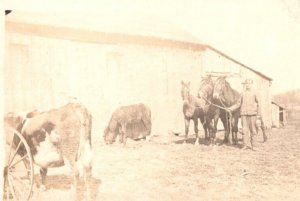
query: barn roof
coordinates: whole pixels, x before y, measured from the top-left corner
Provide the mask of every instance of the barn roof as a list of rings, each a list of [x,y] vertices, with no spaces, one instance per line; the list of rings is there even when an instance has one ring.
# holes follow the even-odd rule
[[[184,30],[179,28],[168,21],[159,18],[141,13],[135,14],[129,14],[131,15],[115,12],[116,13],[108,12],[95,13],[81,12],[74,12],[64,13],[60,12],[54,13],[46,13],[14,11],[5,17],[8,22],[18,22],[59,27],[64,27],[73,28],[92,31],[96,31],[108,33],[132,35],[150,37],[154,37],[171,40],[194,43],[199,40]]]
[[[216,52],[224,57],[225,57],[230,60],[242,66],[247,69],[252,71],[262,77],[270,81],[272,81],[272,78],[271,78],[256,70],[255,70],[252,68],[236,60],[224,53],[211,46],[207,45],[207,49],[208,48]]]
[[[45,36],[49,36],[50,31],[55,32],[53,36],[74,40],[78,40],[78,35],[82,34],[86,35],[85,39],[91,42],[111,42],[116,41],[120,43],[129,42],[158,45],[165,45],[171,47],[176,47],[194,50],[204,50],[207,48],[232,61],[268,80],[271,81],[271,78],[236,60],[217,49],[202,42],[197,38],[169,22],[151,15],[137,14],[126,15],[119,13],[106,12],[98,14],[85,12],[85,13],[80,12],[69,13],[44,13],[33,12],[14,11],[6,16],[6,26],[10,29],[14,29],[15,31],[26,32],[34,31],[36,33]],[[42,29],[35,26],[35,25],[44,26]],[[72,33],[75,30],[78,34],[77,36]]]
[[[280,108],[284,109],[286,108],[273,101],[271,103],[279,107]]]

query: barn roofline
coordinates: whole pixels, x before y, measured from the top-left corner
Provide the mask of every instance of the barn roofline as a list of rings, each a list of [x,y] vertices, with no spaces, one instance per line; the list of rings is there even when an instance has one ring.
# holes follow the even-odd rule
[[[215,48],[209,45],[198,42],[196,38],[194,42],[188,41],[184,41],[184,39],[171,39],[155,36],[149,36],[129,34],[119,33],[114,33],[98,31],[86,30],[76,28],[68,27],[63,27],[47,25],[42,25],[44,27],[40,27],[41,25],[42,24],[26,23],[18,21],[6,21],[6,29],[14,32],[26,34],[35,34],[39,36],[58,38],[77,41],[95,43],[93,42],[102,43],[134,43],[144,45],[150,45],[163,46],[167,47],[185,49],[195,51],[202,51],[208,48],[222,56],[240,65],[249,70],[270,81],[273,79],[252,68],[234,59],[226,54]]]
[[[276,105],[281,108],[285,110],[286,108],[273,101],[270,102],[275,105]]]
[[[7,30],[11,32],[19,33],[29,35],[31,34],[43,37],[57,38],[62,39],[74,41],[84,42],[91,43],[103,43],[110,44],[114,43],[127,44],[137,44],[144,45],[163,46],[167,47],[185,49],[193,51],[204,51],[206,46],[201,44],[189,42],[188,41],[168,39],[152,36],[136,35],[130,34],[116,33],[97,31],[80,29],[80,28],[65,27],[45,25],[29,23],[18,22],[6,21],[5,25]]]
[[[250,70],[255,73],[266,79],[270,81],[272,81],[272,78],[269,77],[256,70],[252,69],[254,68],[249,67],[242,63],[234,59],[226,54],[215,48],[209,45],[206,45],[207,48],[212,50],[213,51],[214,51],[226,58],[240,65],[249,70]]]

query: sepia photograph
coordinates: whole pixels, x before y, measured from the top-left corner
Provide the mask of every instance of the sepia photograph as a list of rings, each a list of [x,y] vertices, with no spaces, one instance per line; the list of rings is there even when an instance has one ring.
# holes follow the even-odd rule
[[[1,9],[1,89],[1,128],[0,162],[3,173],[0,179],[0,199],[4,201],[120,201],[219,201],[300,200],[300,40],[300,0],[255,0],[251,1],[189,0],[135,1],[131,0],[101,1],[54,1],[50,4],[32,1],[26,2],[5,0]]]

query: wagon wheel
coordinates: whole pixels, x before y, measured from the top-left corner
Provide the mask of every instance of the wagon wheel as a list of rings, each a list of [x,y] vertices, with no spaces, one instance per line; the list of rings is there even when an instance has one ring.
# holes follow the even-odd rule
[[[23,201],[27,201],[30,197],[32,191],[33,183],[33,175],[34,177],[32,154],[31,156],[30,148],[24,138],[19,132],[14,129],[10,128],[5,128],[7,140],[6,141],[7,146],[6,155],[6,165],[4,169],[4,189],[3,200]]]

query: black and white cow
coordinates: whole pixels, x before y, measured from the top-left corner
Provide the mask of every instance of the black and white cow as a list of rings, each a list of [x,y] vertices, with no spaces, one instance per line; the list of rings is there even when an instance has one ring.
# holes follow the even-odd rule
[[[11,115],[5,117],[5,121],[19,131],[23,135],[31,149],[31,153],[33,157],[34,163],[41,167],[40,171],[42,179],[42,185],[45,187],[47,168],[62,166],[67,163],[71,166],[74,178],[74,183],[75,193],[77,190],[77,184],[80,174],[84,177],[87,199],[90,199],[90,182],[92,167],[92,156],[91,137],[92,117],[86,108],[80,104],[75,103],[71,103],[61,107],[44,112],[32,112],[28,114],[25,119],[18,116],[12,117]]]

